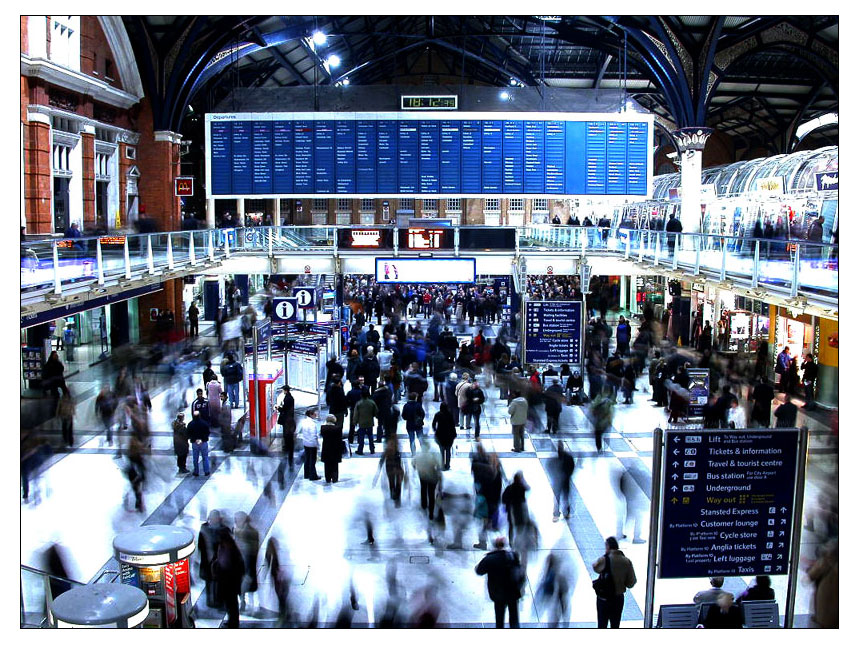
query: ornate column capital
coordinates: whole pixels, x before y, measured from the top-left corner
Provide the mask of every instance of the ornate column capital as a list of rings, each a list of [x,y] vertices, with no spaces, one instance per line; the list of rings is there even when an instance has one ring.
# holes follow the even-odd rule
[[[689,151],[702,151],[709,136],[714,132],[714,128],[702,127],[688,127],[673,131],[672,135],[681,153]]]

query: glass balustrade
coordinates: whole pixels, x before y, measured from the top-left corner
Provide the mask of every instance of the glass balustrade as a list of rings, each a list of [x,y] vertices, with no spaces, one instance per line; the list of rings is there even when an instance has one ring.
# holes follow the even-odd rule
[[[838,291],[838,246],[795,240],[756,239],[702,234],[670,233],[645,229],[535,225],[516,228],[520,252],[567,252],[622,257],[706,276],[710,279],[729,279],[745,286],[770,286],[796,294],[800,292],[833,296]],[[337,228],[347,230],[351,227],[317,226],[285,226],[174,232],[137,235],[34,241],[21,244],[21,292],[97,281],[100,273],[107,281],[122,276],[127,272],[134,276],[148,271],[151,262],[153,268],[167,268],[171,254],[174,268],[189,266],[192,247],[196,265],[208,260],[210,249],[215,259],[223,259],[227,254],[261,254],[334,250]],[[510,247],[498,250],[514,251]]]

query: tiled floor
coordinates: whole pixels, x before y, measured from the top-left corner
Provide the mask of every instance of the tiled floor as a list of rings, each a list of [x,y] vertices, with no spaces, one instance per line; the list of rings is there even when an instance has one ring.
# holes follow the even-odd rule
[[[246,446],[229,456],[219,450],[217,438],[213,442],[211,478],[177,477],[170,430],[169,386],[160,383],[153,388],[153,442],[143,515],[128,510],[128,486],[119,461],[98,434],[92,409],[99,378],[80,375],[89,395],[79,403],[76,449],[54,457],[36,484],[42,501],[21,505],[21,563],[41,569],[40,553],[51,541],[61,544],[69,555],[71,578],[91,582],[105,570],[116,570],[111,544],[115,535],[143,524],[176,524],[197,531],[211,509],[248,512],[262,539],[258,567],[260,591],[243,616],[243,626],[273,626],[277,605],[262,554],[269,537],[276,536],[282,548],[281,559],[292,577],[290,604],[294,617],[303,622],[318,604],[320,624],[330,624],[347,601],[351,580],[360,608],[352,614],[354,626],[372,624],[380,617],[389,595],[387,577],[396,577],[396,603],[404,618],[412,614],[426,589],[432,590],[441,607],[440,622],[453,626],[493,626],[493,609],[486,592],[486,580],[472,570],[484,553],[471,547],[477,540],[477,525],[470,517],[462,551],[445,548],[453,541],[453,524],[430,527],[420,507],[418,479],[409,463],[402,507],[396,509],[388,498],[384,473],[375,481],[380,454],[344,459],[337,485],[303,480],[299,465],[282,492],[275,482],[276,459],[251,455]],[[543,625],[548,613],[534,597],[548,553],[558,554],[573,585],[568,619],[573,626],[594,626],[596,619],[591,564],[603,551],[603,537],[618,533],[620,516],[627,536],[620,546],[633,563],[639,581],[626,596],[622,627],[642,627],[649,542],[632,545],[638,519],[642,538],[649,539],[652,430],[666,425],[666,414],[647,401],[647,379],[640,379],[633,406],[617,405],[612,430],[606,434],[609,449],[598,456],[583,408],[565,407],[558,438],[538,433],[527,437],[525,453],[514,453],[506,406],[498,401],[498,390],[488,387],[481,436],[485,448],[498,452],[507,480],[521,470],[529,486],[528,507],[541,535],[538,546],[528,559],[528,583],[520,609],[522,625]],[[552,522],[553,499],[545,466],[560,439],[576,457],[573,515],[567,521]],[[813,432],[805,504],[810,517],[835,467],[835,458],[826,441],[826,427],[800,413]],[[451,472],[444,473],[443,488],[452,491],[472,491],[469,454],[476,443],[462,436],[457,438]],[[695,592],[708,586],[706,579],[656,580],[654,605],[690,602]],[[193,595],[199,627],[216,627],[224,616],[206,608],[195,562]],[[796,613],[808,614],[810,587],[801,574]],[[802,570],[819,538],[804,529]],[[773,577],[781,612],[785,610],[785,577]],[[363,544],[367,518],[373,523],[376,542],[372,547]],[[744,578],[726,580],[725,589],[737,593],[750,581]],[[430,395],[423,400],[429,420],[438,408]],[[401,422],[400,448],[406,458],[409,454],[408,441]],[[623,497],[616,484],[624,472],[629,473]],[[298,394],[297,406],[315,402]],[[187,393],[190,403],[200,375]],[[428,542],[428,527],[435,533],[435,544]]]

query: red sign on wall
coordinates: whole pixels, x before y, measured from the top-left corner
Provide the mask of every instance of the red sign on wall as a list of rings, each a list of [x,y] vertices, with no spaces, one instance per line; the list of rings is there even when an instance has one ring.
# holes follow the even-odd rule
[[[177,177],[175,180],[175,196],[182,197],[189,197],[194,195],[193,187],[193,177]]]

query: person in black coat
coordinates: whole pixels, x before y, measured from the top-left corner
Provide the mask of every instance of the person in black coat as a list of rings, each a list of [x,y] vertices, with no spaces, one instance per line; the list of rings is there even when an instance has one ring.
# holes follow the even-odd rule
[[[50,392],[53,397],[59,398],[59,388],[67,396],[69,391],[66,385],[64,377],[64,367],[56,351],[52,351],[42,369],[41,385],[44,391]]]
[[[564,518],[569,518],[571,513],[571,480],[575,466],[575,461],[573,456],[565,450],[563,442],[559,440],[557,448],[557,455],[549,460],[547,466],[554,497],[553,522],[558,521],[561,514],[562,501],[565,502]]]
[[[380,373],[380,366],[378,360],[375,355],[372,347],[367,347],[367,354],[365,358],[356,370],[356,374],[364,377],[366,385],[370,388],[371,392],[375,391]]]
[[[221,533],[230,531],[224,526],[220,511],[212,510],[209,514],[207,522],[201,525],[198,537],[198,544],[197,551],[200,557],[199,570],[199,577],[205,582],[205,592],[206,604],[210,607],[216,609],[222,609],[224,605],[220,602],[217,587],[217,582],[213,574],[213,563],[216,557],[218,543]]]
[[[559,418],[562,411],[562,402],[564,395],[561,385],[553,378],[543,395],[545,410],[547,417],[547,433],[558,433],[559,429]]]
[[[475,569],[476,575],[488,575],[487,586],[489,595],[494,604],[497,628],[504,628],[505,609],[508,610],[510,628],[519,628],[518,603],[522,595],[522,586],[525,580],[525,575],[523,571],[517,554],[505,548],[506,542],[504,537],[497,537],[494,543],[495,550],[487,554],[478,564]]]
[[[716,602],[711,605],[703,622],[704,628],[743,628],[743,612],[739,605],[734,604],[732,594],[723,591],[718,597]]]
[[[529,516],[526,499],[526,495],[530,488],[525,482],[522,471],[518,471],[514,476],[513,480],[505,489],[502,495],[501,501],[505,506],[508,518],[509,540],[513,540],[514,531],[520,529],[527,523]]]
[[[384,430],[388,417],[391,413],[391,408],[393,399],[393,395],[391,389],[387,385],[385,377],[380,377],[379,385],[370,398],[376,403],[378,410],[377,441],[382,443]]]
[[[295,405],[293,396],[291,394],[289,385],[284,385],[282,388],[284,395],[281,405],[278,408],[278,424],[282,426],[283,440],[283,446],[282,451],[285,455],[289,464],[289,468],[292,473],[293,465],[295,441]]]
[[[679,234],[683,231],[683,227],[680,221],[676,219],[673,212],[666,224],[665,230],[667,233],[667,242],[670,256],[674,253],[676,241],[680,236],[675,233]]]
[[[750,586],[737,597],[736,602],[739,604],[744,601],[766,601],[775,599],[775,593],[771,585],[770,577],[766,575],[760,575],[755,578],[754,584]]]
[[[338,428],[334,414],[329,414],[320,429],[320,435],[322,439],[321,460],[324,465],[324,473],[326,483],[337,483],[339,474],[338,471],[343,452],[343,441],[342,428]]]
[[[780,428],[795,428],[797,419],[798,408],[791,400],[789,394],[783,394],[783,403],[774,411],[775,423],[775,427]]]
[[[765,428],[770,427],[771,403],[775,395],[773,387],[768,384],[763,376],[753,389],[751,397],[754,403],[752,411],[751,420],[758,423]]]
[[[451,451],[456,435],[455,422],[447,403],[441,402],[439,411],[435,414],[432,422],[432,426],[437,444],[439,445],[443,460],[443,470],[450,470]]]
[[[329,409],[329,413],[335,416],[336,420],[336,426],[342,431],[345,415],[349,407],[344,389],[339,380],[335,380],[329,385],[326,396],[326,403]]]
[[[228,615],[226,627],[231,628],[239,628],[239,599],[242,589],[242,583],[245,572],[245,566],[242,554],[229,530],[219,531],[215,557],[212,563],[212,577],[217,583],[217,588],[220,602],[224,605]]]
[[[352,382],[350,391],[346,393],[346,403],[350,413],[350,420],[348,436],[348,442],[353,443],[355,436],[355,429],[356,421],[354,409],[356,404],[361,400],[365,381],[363,376],[358,376],[356,381]]]

